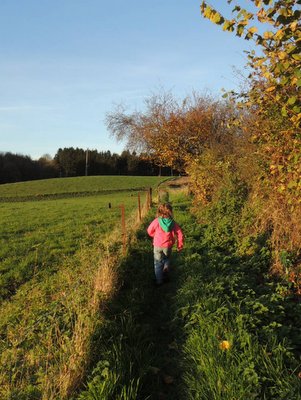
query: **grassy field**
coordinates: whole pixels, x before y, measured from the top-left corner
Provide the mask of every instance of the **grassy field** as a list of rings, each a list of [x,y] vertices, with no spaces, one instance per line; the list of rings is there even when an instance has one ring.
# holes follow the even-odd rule
[[[59,178],[26,182],[21,182],[10,184],[4,184],[0,185],[0,200],[7,201],[30,198],[28,199],[35,199],[46,197],[85,195],[101,194],[106,192],[119,191],[142,190],[148,187],[154,187],[167,178],[149,176],[145,177],[139,176],[89,176],[87,177],[65,178]]]
[[[0,198],[5,201],[0,202],[0,273],[0,299],[6,298],[15,293],[19,286],[37,274],[51,273],[57,270],[60,260],[72,254],[79,248],[81,241],[86,239],[87,235],[91,236],[108,233],[120,218],[119,204],[124,203],[128,214],[137,206],[137,191],[156,186],[163,179],[158,177],[99,176],[89,177],[54,179],[0,185]],[[59,195],[63,198],[45,199],[48,195],[55,196]],[[36,197],[44,199],[38,202],[31,200]],[[13,203],[12,199],[27,200]],[[71,195],[75,193],[82,193],[81,197]],[[108,208],[110,203],[112,208]]]
[[[200,211],[202,215],[192,215],[191,199],[179,190],[164,189],[174,207],[175,218],[186,234],[184,252],[173,254],[170,282],[158,288],[153,285],[153,258],[151,241],[146,232],[147,224],[154,218],[155,209],[150,210],[144,224],[132,235],[127,253],[122,253],[122,239],[120,233],[120,202],[125,203],[128,211],[128,227],[132,229],[137,217],[131,213],[137,206],[136,190],[81,197],[0,204],[6,212],[3,233],[3,246],[13,238],[21,260],[31,246],[33,275],[21,282],[14,293],[5,294],[0,310],[0,398],[7,400],[54,400],[58,399],[103,400],[231,400],[235,399],[248,400],[301,400],[300,328],[301,314],[300,298],[287,279],[278,279],[268,274],[271,258],[268,235],[240,236],[238,227],[244,200],[240,188],[229,187],[214,205]],[[10,262],[19,266],[19,260],[15,259]],[[6,259],[11,253],[6,249]],[[106,233],[112,229],[110,237]],[[113,207],[108,207],[109,200]]]
[[[88,177],[37,181],[0,186],[0,270],[1,274],[0,283],[0,348],[1,354],[0,377],[0,398],[40,398],[42,389],[44,398],[55,398],[55,394],[49,387],[49,381],[61,378],[60,391],[69,379],[60,369],[63,362],[76,353],[73,347],[74,336],[83,338],[79,348],[83,347],[93,329],[91,324],[92,306],[95,289],[97,272],[106,255],[113,251],[114,257],[120,252],[122,242],[120,205],[125,204],[126,218],[134,218],[126,223],[130,231],[137,220],[138,194],[141,193],[141,202],[145,203],[146,195],[145,188],[151,187],[155,188],[162,178],[152,177]],[[81,193],[81,196],[73,196],[72,193]],[[73,365],[73,369],[79,368]]]
[[[63,257],[67,257],[79,249],[81,242],[86,241],[88,236],[93,240],[93,236],[104,235],[111,230],[120,219],[120,204],[124,203],[128,214],[137,206],[137,192],[130,193],[113,193],[106,195],[51,200],[19,202],[15,203],[0,203],[0,255],[1,263],[0,270],[1,274],[0,283],[0,298],[6,298],[14,294],[20,285],[37,274],[52,273],[56,271]],[[112,209],[108,206],[110,202]]]

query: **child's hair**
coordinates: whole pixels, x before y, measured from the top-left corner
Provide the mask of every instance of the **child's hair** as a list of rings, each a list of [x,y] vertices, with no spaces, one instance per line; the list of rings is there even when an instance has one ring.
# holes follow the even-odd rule
[[[158,206],[157,215],[159,217],[168,218],[172,218],[173,216],[173,211],[172,207],[170,203],[163,203]]]

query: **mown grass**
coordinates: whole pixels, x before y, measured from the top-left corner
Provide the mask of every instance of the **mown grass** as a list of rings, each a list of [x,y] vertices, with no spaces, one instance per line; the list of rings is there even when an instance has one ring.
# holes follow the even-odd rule
[[[107,234],[120,218],[119,204],[124,203],[128,214],[137,206],[138,188],[146,188],[154,185],[165,179],[156,177],[141,177],[100,176],[96,177],[88,177],[55,179],[0,185],[0,197],[4,196],[6,200],[14,198],[21,200],[25,197],[27,201],[13,202],[0,202],[0,300],[8,298],[16,292],[19,286],[34,276],[43,274],[47,275],[56,271],[62,258],[74,254],[79,248],[83,240],[86,242],[88,235],[93,242],[93,235]],[[30,200],[36,196],[60,195],[64,197],[58,199],[34,201]],[[84,194],[90,194],[86,197],[69,197],[75,191]],[[97,196],[93,193],[99,192]]]
[[[80,247],[83,242],[92,241],[94,235],[104,235],[112,230],[116,223],[120,221],[120,204],[124,203],[127,213],[131,213],[133,209],[137,207],[137,191],[130,194],[112,194],[104,196],[84,197],[35,202],[13,203],[0,203],[0,257],[1,261],[0,298],[4,299],[14,294],[20,285],[37,275],[51,274],[57,270],[61,259],[75,253]]]
[[[167,177],[144,176],[89,176],[87,177],[65,178],[58,178],[25,182],[19,182],[11,184],[4,184],[0,185],[0,200],[5,201],[9,201],[28,198],[31,199],[37,199],[50,196],[56,197],[64,195],[67,196],[68,194],[72,196],[79,194],[85,195],[116,191],[141,190],[151,187],[155,187]]]

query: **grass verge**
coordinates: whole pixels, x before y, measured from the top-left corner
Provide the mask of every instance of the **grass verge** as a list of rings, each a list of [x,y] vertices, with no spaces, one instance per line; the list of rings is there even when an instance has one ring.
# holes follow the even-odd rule
[[[105,322],[99,329],[94,339],[94,369],[87,384],[77,399],[110,400],[181,400],[194,399],[206,400],[261,399],[270,400],[280,399],[301,400],[300,359],[300,333],[301,305],[289,291],[288,282],[276,281],[268,273],[271,258],[267,238],[258,237],[251,253],[242,255],[236,245],[235,229],[241,208],[241,200],[237,201],[230,194],[219,208],[213,210],[207,224],[200,224],[189,212],[189,202],[182,197],[173,198],[176,219],[183,228],[186,235],[185,251],[174,259],[174,269],[171,282],[159,288],[152,287],[153,268],[151,243],[145,232],[145,226],[137,233],[137,241],[132,246],[128,256],[123,262],[118,274],[122,284],[120,290],[108,305],[104,318]]]

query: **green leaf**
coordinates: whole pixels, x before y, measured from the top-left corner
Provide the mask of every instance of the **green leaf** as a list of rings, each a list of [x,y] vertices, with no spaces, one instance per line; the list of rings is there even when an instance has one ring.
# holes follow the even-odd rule
[[[298,68],[297,67],[294,71],[294,75],[298,78],[301,78],[301,70]]]
[[[287,110],[285,106],[283,106],[281,110],[281,112],[282,116],[286,117],[288,114],[287,115]]]
[[[283,76],[280,82],[280,85],[283,86],[287,84],[289,80],[288,77],[284,76]]]
[[[290,190],[291,189],[295,187],[297,187],[298,183],[297,181],[290,181],[287,186]]]
[[[301,61],[301,55],[297,54],[293,54],[292,57],[293,59],[297,61]]]
[[[285,61],[287,62],[283,62],[285,63],[283,64],[285,69],[288,69],[291,65],[292,64],[288,61]]]
[[[297,99],[297,97],[295,96],[293,96],[288,99],[287,104],[291,105],[295,104],[295,103]]]
[[[237,27],[237,34],[236,32],[237,36],[241,36],[243,34],[244,30],[244,25],[239,24]]]

